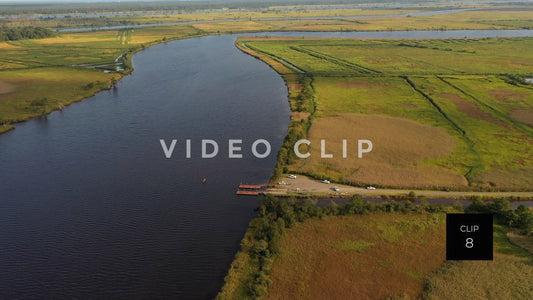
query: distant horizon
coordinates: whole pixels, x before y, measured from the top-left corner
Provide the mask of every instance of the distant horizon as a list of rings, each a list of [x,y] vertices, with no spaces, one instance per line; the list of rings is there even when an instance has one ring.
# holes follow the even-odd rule
[[[260,2],[263,0],[0,0],[0,4],[43,4],[66,3],[117,3],[140,2],[144,2],[148,3],[153,2],[225,2],[229,3],[236,2]],[[488,2],[495,3],[504,3],[509,1],[495,0],[469,0],[461,1],[457,0],[447,1],[442,0],[430,1],[400,0],[384,0],[377,3],[387,3],[410,2],[422,4],[424,3],[429,4],[434,4],[437,2],[461,3],[465,4],[472,3]],[[324,0],[323,4],[333,4],[344,3],[345,1],[341,0],[337,1],[333,0]],[[518,0],[511,2],[515,3],[532,3],[533,0]],[[354,1],[352,4],[372,3],[374,1]],[[295,2],[314,2],[316,1],[296,0],[290,0],[291,4]],[[281,0],[270,0],[266,2],[284,2]]]
[[[12,4],[29,3],[41,4],[56,3],[114,3],[119,3],[124,2],[122,3],[133,2],[200,2],[198,1],[205,2],[221,2],[225,0],[0,0],[0,3]],[[247,0],[250,1],[261,1],[259,0]]]

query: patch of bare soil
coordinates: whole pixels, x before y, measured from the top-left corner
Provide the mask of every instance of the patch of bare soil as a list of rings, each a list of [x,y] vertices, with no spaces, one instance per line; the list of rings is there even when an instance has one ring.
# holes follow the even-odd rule
[[[448,99],[452,101],[457,107],[459,111],[473,118],[486,121],[502,126],[507,126],[507,124],[500,120],[496,119],[488,113],[482,110],[474,103],[467,101],[456,94],[444,93],[437,96]]]

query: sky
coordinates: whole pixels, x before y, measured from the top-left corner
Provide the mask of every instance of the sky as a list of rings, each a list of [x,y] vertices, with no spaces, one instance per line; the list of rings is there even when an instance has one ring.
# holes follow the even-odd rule
[[[94,3],[103,2],[151,2],[170,1],[168,0],[121,0],[123,1],[117,0],[0,0],[0,3],[56,3],[60,2],[81,3],[88,3],[92,2]],[[174,1],[203,1],[201,0],[171,0]],[[216,1],[218,0],[213,0]]]

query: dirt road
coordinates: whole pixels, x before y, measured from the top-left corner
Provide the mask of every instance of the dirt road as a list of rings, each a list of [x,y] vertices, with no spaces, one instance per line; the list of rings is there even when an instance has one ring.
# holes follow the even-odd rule
[[[533,192],[479,192],[445,191],[401,189],[369,189],[350,186],[333,183],[328,184],[302,175],[297,175],[295,179],[290,178],[286,174],[282,180],[287,184],[283,185],[278,184],[275,188],[268,189],[267,193],[275,195],[300,194],[305,195],[332,196],[336,195],[341,196],[359,194],[366,196],[397,195],[406,194],[412,191],[418,196],[438,197],[447,198],[457,198],[469,196],[496,197],[516,197],[533,198]],[[334,187],[338,187],[338,191],[334,191]]]

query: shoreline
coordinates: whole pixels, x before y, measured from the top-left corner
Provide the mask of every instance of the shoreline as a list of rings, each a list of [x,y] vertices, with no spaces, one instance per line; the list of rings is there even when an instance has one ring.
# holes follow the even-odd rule
[[[121,71],[112,72],[116,76],[112,80],[107,82],[107,85],[97,90],[95,90],[86,96],[76,97],[64,103],[60,106],[52,108],[51,110],[41,114],[23,117],[7,123],[0,124],[8,129],[3,130],[0,126],[0,138],[1,135],[16,129],[15,123],[16,124],[22,123],[34,119],[45,117],[55,111],[59,111],[70,105],[90,98],[101,92],[112,89],[116,85],[126,76],[134,72],[134,68],[132,64],[132,59],[135,54],[156,45],[184,39],[206,36],[210,34],[200,34],[195,36],[179,37],[161,39],[145,45],[141,45],[137,47],[124,52],[118,57],[122,59],[126,58],[124,65],[131,66]],[[79,69],[88,69],[87,67],[79,66],[59,66],[60,68]]]

